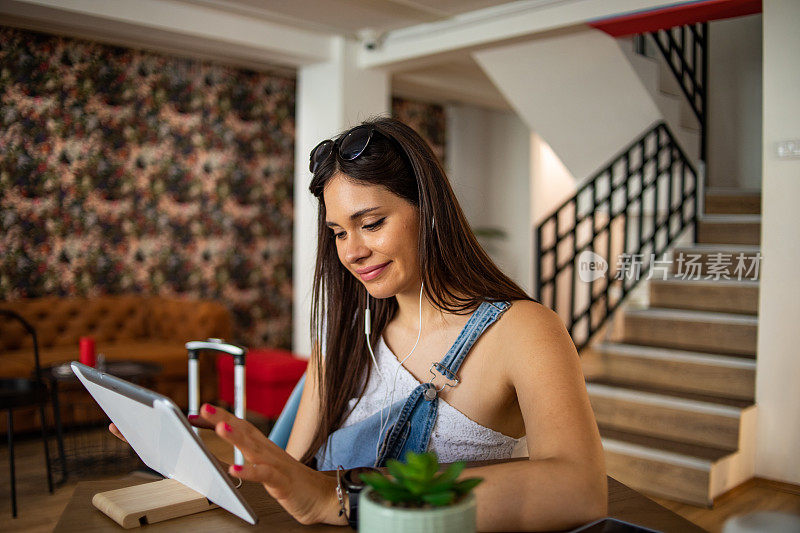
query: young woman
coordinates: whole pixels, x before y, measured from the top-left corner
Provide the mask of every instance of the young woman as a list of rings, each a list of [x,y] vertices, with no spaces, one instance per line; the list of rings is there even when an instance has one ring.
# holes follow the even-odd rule
[[[390,457],[402,458],[407,451],[436,451],[441,461],[509,458],[515,448],[526,448],[528,460],[465,469],[463,476],[485,479],[477,488],[478,530],[524,530],[563,529],[605,515],[607,495],[603,451],[574,346],[559,317],[533,300],[497,268],[477,243],[438,161],[424,140],[409,127],[394,119],[378,117],[318,145],[311,154],[311,192],[319,199],[318,248],[312,307],[313,350],[302,399],[285,452],[248,423],[208,404],[201,409],[201,420],[242,451],[247,464],[229,469],[232,476],[260,482],[301,523],[346,524],[336,492],[337,479],[316,470],[382,465]]]

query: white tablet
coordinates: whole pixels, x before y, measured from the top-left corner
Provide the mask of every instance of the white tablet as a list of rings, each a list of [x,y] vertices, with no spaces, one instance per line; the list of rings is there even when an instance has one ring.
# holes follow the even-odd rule
[[[71,362],[72,370],[146,465],[164,476],[175,480],[204,495],[212,502],[252,524],[257,523],[257,516],[247,502],[242,498],[217,460],[207,449],[201,439],[196,435],[188,421],[172,400],[160,394],[76,362]]]

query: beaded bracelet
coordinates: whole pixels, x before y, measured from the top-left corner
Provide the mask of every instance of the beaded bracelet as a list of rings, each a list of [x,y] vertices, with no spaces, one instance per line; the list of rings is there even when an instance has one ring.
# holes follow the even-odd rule
[[[343,493],[341,475],[344,470],[342,465],[339,465],[337,469],[337,483],[336,492],[340,508],[338,515],[339,516],[345,515],[348,520],[350,519],[346,514],[346,508]]]

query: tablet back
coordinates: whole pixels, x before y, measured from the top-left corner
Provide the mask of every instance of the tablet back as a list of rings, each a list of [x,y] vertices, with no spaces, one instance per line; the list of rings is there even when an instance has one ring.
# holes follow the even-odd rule
[[[174,479],[205,496],[214,503],[252,524],[256,522],[257,517],[247,503],[242,499],[214,456],[210,454],[179,409],[169,398],[74,361],[71,365],[73,371],[146,465],[168,478]]]

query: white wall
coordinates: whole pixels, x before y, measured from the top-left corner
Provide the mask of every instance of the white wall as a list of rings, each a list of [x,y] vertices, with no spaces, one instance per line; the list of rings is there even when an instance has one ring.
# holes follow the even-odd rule
[[[295,152],[293,252],[293,332],[292,351],[302,357],[307,357],[311,354],[310,331],[310,313],[316,250],[317,230],[316,226],[318,203],[308,190],[311,177],[308,168],[310,150],[318,143],[374,114],[388,114],[390,110],[390,80],[388,74],[380,69],[362,69],[356,66],[358,43],[335,36],[331,41],[330,60],[299,68],[297,78]]]
[[[552,148],[572,174],[580,180],[594,173],[615,154],[662,117],[648,92],[613,38],[601,31],[586,27],[540,37],[524,43],[509,45],[473,53],[474,58],[532,131],[536,131]]]
[[[530,219],[532,227],[536,225],[556,207],[576,193],[576,180],[546,141],[541,136],[534,132],[531,136],[531,214]]]
[[[762,115],[762,14],[749,16],[716,21],[709,23],[709,62],[708,185],[715,187],[730,187],[750,189],[761,189],[762,157],[761,143]]]
[[[458,104],[446,106],[446,156],[445,167],[452,186],[469,223],[473,226],[485,226],[486,222],[484,199],[487,189],[486,178],[489,174],[489,159],[485,154],[483,146],[486,140],[487,120],[488,111],[483,108]]]
[[[501,112],[465,105],[451,105],[446,107],[447,119],[447,147],[445,164],[451,183],[470,224],[474,227],[496,227],[506,232],[507,240],[482,241],[486,250],[503,271],[530,294],[532,284],[532,249],[530,213],[530,130],[514,113]]]
[[[797,332],[800,321],[800,278],[797,267],[800,263],[800,210],[796,207],[800,194],[800,159],[778,159],[775,144],[781,140],[800,139],[800,104],[798,98],[800,87],[800,63],[797,58],[800,47],[800,3],[795,0],[771,0],[763,4],[764,51],[763,94],[763,162],[761,251],[763,258],[760,288],[756,399],[758,406],[758,430],[755,475],[792,483],[800,483],[800,353]]]
[[[531,185],[531,199],[530,223],[532,230],[532,239],[536,239],[536,228],[541,221],[566,200],[576,193],[576,180],[548,144],[534,131],[530,137]],[[565,321],[567,319],[565,298],[569,297],[566,284],[561,284],[559,279],[560,293],[557,297],[554,307]],[[552,275],[552,270],[544,265],[544,275],[548,276]],[[533,294],[534,297],[545,303],[544,294]],[[532,264],[532,276],[537,275],[537,264]],[[567,259],[560,253],[557,261],[561,263]],[[546,261],[553,256],[545,254],[542,261]],[[546,243],[540,243],[540,246],[549,246],[550,240]],[[533,288],[535,292],[535,282]]]

